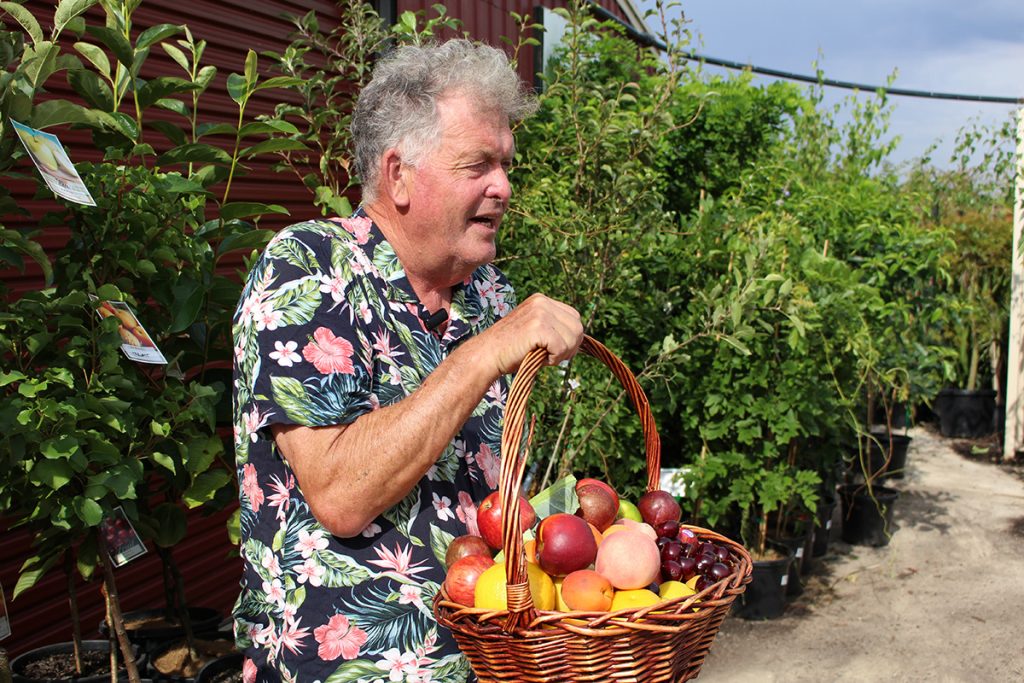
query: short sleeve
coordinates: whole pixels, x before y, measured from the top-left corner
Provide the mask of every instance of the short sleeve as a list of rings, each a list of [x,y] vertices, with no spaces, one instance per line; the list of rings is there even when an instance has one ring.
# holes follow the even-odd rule
[[[370,288],[359,286],[348,258],[345,236],[328,224],[312,223],[290,227],[275,236],[253,268],[235,319],[237,398],[243,409],[243,430],[250,436],[273,424],[294,424],[313,427],[350,423],[374,407],[365,319],[359,312],[368,310],[365,299]]]

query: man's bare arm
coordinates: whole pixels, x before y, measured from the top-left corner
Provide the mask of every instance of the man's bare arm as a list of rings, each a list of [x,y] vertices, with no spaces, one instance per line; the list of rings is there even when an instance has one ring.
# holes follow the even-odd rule
[[[577,311],[564,304],[535,294],[487,331],[463,343],[427,377],[419,388],[401,401],[359,417],[352,424],[314,428],[290,425],[274,425],[274,439],[290,465],[315,517],[326,529],[339,537],[357,536],[377,516],[404,498],[428,471],[498,377],[515,370],[529,351],[545,347],[551,364],[570,358],[577,351],[583,334]]]

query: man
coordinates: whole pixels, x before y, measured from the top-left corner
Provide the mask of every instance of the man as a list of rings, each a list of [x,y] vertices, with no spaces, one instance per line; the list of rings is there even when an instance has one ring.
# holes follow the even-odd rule
[[[236,640],[245,651],[244,680],[464,681],[471,673],[450,636],[431,618],[432,599],[444,578],[443,553],[449,538],[476,531],[475,504],[497,486],[499,446],[507,376],[532,349],[545,348],[552,364],[572,357],[583,339],[577,311],[538,294],[512,309],[512,288],[494,266],[495,239],[511,195],[507,174],[514,150],[510,124],[536,107],[501,51],[457,39],[436,47],[404,47],[380,63],[360,96],[353,118],[357,170],[363,181],[363,205],[351,218],[295,224],[275,236],[250,274],[235,319],[235,439],[240,486],[243,578],[235,613]]]

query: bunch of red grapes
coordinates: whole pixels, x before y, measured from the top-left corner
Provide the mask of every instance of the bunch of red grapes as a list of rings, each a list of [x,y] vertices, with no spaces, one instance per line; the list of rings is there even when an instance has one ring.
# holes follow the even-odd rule
[[[733,574],[732,560],[728,547],[708,541],[701,541],[691,529],[684,528],[676,521],[669,520],[661,523],[654,527],[658,537],[656,541],[661,553],[661,580],[687,582],[695,576],[699,577],[693,587],[699,592],[705,588]]]

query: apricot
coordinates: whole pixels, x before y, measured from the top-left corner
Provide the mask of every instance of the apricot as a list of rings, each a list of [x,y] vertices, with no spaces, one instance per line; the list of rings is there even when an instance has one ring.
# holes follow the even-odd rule
[[[570,610],[585,611],[606,611],[610,609],[615,591],[611,583],[607,578],[595,571],[587,569],[582,569],[572,572],[563,578],[561,584],[561,600]]]

